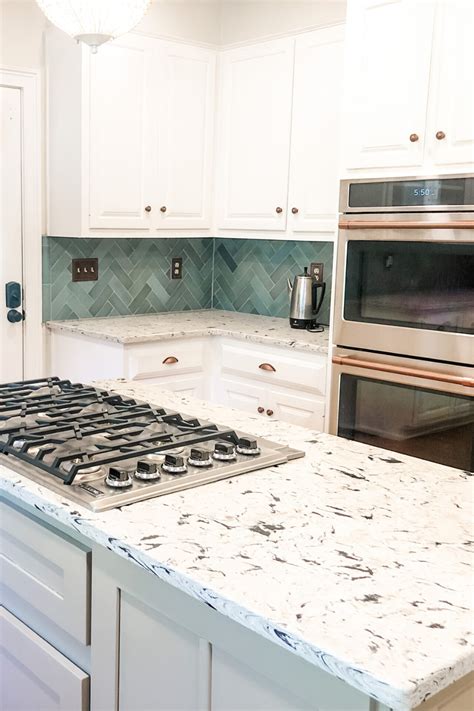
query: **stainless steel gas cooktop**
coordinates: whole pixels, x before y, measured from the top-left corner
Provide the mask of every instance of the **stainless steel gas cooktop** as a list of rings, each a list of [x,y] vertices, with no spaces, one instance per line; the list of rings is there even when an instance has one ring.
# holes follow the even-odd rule
[[[0,462],[21,474],[94,511],[100,511],[208,483],[281,463],[303,456],[303,452],[259,438],[117,394],[52,377],[47,379],[18,382],[0,385]]]

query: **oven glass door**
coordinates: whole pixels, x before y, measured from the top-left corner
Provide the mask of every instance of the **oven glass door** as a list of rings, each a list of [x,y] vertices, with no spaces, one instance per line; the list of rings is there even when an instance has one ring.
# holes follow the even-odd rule
[[[474,334],[474,242],[467,244],[419,241],[391,241],[349,240],[347,244],[344,304],[344,320],[349,321],[442,331],[463,334]]]
[[[340,387],[338,421],[338,435],[343,437],[397,452],[469,471],[474,471],[474,398],[430,389],[342,373],[340,377]]]

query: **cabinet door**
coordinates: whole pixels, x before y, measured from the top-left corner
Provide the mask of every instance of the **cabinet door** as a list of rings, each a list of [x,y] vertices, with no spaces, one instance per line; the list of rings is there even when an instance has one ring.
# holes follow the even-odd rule
[[[241,229],[285,230],[287,204],[294,48],[294,39],[285,39],[224,52],[222,56],[222,104],[219,184],[220,188],[218,226],[222,228]]]
[[[214,116],[216,56],[214,52],[179,44],[166,45],[156,54],[156,114],[158,138],[156,160],[157,183],[153,191],[154,226],[159,229],[180,228],[206,228],[210,226],[212,149]]]
[[[461,165],[470,170],[474,164],[474,49],[473,34],[474,26],[474,5],[472,0],[451,0],[440,4],[437,17],[437,25],[433,52],[434,56],[433,68],[432,101],[430,96],[429,146],[433,162],[438,166]]]
[[[0,664],[1,672],[0,695],[0,706],[3,711],[86,711],[89,707],[89,677],[80,669],[5,609],[0,607]]]
[[[312,395],[307,395],[297,391],[282,389],[273,389],[271,393],[272,400],[273,418],[312,429],[324,431],[325,399]]]
[[[119,711],[170,711],[174,710],[187,711],[207,708],[210,648],[206,642],[173,620],[169,619],[128,592],[122,591],[120,603]]]
[[[296,39],[295,66],[289,200],[289,227],[295,231],[331,231],[335,229],[338,204],[340,117],[342,105],[343,47],[344,31],[342,27],[333,27],[306,34]]]
[[[226,377],[220,380],[221,394],[219,400],[220,404],[242,410],[251,413],[265,415],[265,408],[271,408],[270,395],[270,391],[267,386],[254,383],[243,379]],[[259,413],[259,408],[263,408],[263,412]]]
[[[89,224],[90,228],[107,228],[148,229],[151,225],[152,213],[145,210],[146,205],[151,205],[149,153],[151,149],[152,137],[150,124],[152,95],[151,88],[152,63],[149,39],[131,36],[103,46],[96,55],[90,55],[89,159],[89,201],[90,207]]]
[[[434,12],[433,1],[413,2],[409,0],[349,0],[347,21],[346,92],[344,103],[345,118],[344,123],[345,146],[344,167],[348,169],[407,166],[422,165],[425,140],[425,121],[427,104]]]

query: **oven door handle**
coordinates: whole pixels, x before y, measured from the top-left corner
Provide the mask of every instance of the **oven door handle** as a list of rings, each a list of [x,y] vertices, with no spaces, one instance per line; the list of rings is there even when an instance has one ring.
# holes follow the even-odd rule
[[[453,384],[470,388],[474,388],[474,378],[459,377],[433,371],[405,367],[354,358],[351,356],[332,356],[332,363],[338,365],[355,367],[370,370],[403,375]]]
[[[413,220],[352,220],[339,220],[339,229],[355,230],[380,229],[474,229],[474,220],[468,220],[437,221],[419,220],[417,221]]]

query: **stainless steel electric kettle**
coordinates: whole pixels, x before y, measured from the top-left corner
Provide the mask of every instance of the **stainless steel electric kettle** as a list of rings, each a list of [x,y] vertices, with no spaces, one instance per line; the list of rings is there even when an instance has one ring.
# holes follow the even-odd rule
[[[291,299],[290,308],[290,327],[301,329],[317,327],[316,317],[321,308],[325,293],[326,287],[326,282],[317,282],[312,276],[308,274],[308,270],[305,266],[304,274],[295,276],[293,284],[288,278],[288,291]],[[321,289],[321,293],[318,302],[318,290]]]

